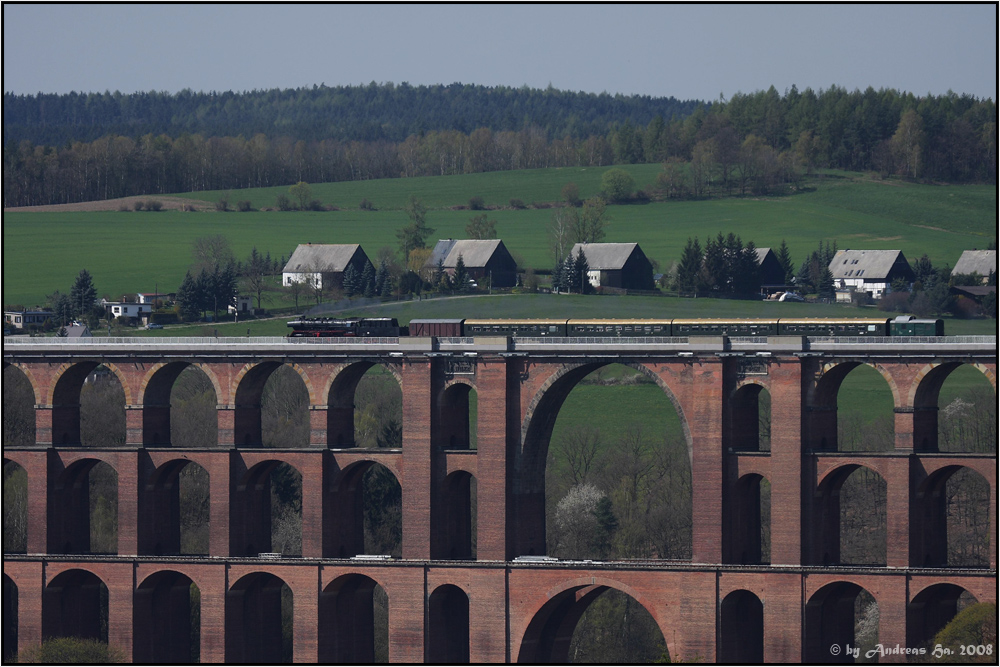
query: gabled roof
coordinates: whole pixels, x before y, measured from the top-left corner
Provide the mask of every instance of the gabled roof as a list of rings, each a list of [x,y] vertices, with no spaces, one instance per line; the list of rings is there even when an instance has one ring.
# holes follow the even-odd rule
[[[73,338],[88,337],[93,337],[88,326],[81,324],[70,324],[65,327],[67,335],[67,337]]]
[[[587,263],[590,270],[621,270],[638,247],[638,243],[578,243],[573,246],[571,252],[574,258],[578,255],[581,248],[587,259]]]
[[[455,268],[460,254],[466,267],[484,267],[503,244],[500,239],[471,240],[441,239],[437,243],[423,268],[435,268],[442,259],[444,268]]]
[[[768,254],[772,252],[768,246],[764,248],[756,248],[757,262],[759,266],[763,261],[764,261]]]
[[[336,273],[345,271],[348,265],[360,248],[359,244],[299,244],[283,269],[283,273],[308,273],[312,272],[329,273]]]
[[[909,273],[913,273],[900,250],[838,250],[828,268],[833,275],[834,279],[851,279],[878,280],[887,278],[895,266],[901,261],[906,267],[898,266],[897,268]]]
[[[997,269],[997,250],[965,250],[952,270],[952,275],[976,273],[984,277],[988,276],[990,272],[996,273]]]

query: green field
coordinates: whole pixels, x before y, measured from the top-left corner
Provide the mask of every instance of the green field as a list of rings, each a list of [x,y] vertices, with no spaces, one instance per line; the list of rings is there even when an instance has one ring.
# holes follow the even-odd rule
[[[80,269],[90,270],[100,294],[115,298],[138,291],[175,291],[192,261],[191,246],[196,237],[221,234],[228,238],[238,257],[245,257],[253,246],[277,258],[289,256],[298,243],[360,243],[371,257],[383,246],[397,247],[396,230],[408,221],[400,208],[410,195],[417,195],[430,209],[426,220],[435,231],[430,240],[465,237],[464,229],[475,212],[461,209],[472,196],[482,196],[488,206],[506,207],[488,212],[506,246],[529,267],[548,270],[554,262],[549,254],[547,229],[553,211],[542,208],[510,209],[510,199],[519,198],[526,204],[559,201],[562,186],[571,181],[577,183],[584,198],[599,191],[602,168],[577,169],[565,168],[441,177],[319,184],[312,185],[313,197],[341,209],[328,212],[86,212],[72,213],[10,212],[3,215],[3,303],[40,306],[54,290],[68,291]],[[733,232],[761,247],[775,247],[786,239],[796,266],[823,240],[836,241],[839,248],[901,249],[911,261],[926,253],[936,264],[954,264],[964,249],[983,248],[996,237],[996,186],[944,186],[872,181],[856,175],[832,174],[809,179],[797,194],[766,198],[736,198],[610,206],[607,242],[638,241],[649,258],[664,269],[677,260],[688,237]],[[229,192],[230,201],[250,200],[255,207],[270,207],[286,187]],[[639,188],[654,182],[659,165],[628,165]],[[202,191],[179,196],[215,201],[223,193]],[[366,197],[379,209],[365,212],[357,206]]]

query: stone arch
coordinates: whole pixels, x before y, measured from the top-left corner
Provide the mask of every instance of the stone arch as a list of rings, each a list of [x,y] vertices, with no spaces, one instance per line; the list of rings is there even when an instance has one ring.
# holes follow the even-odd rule
[[[84,568],[72,568],[57,574],[45,586],[42,593],[42,637],[78,637],[108,642],[107,621],[109,617],[107,586],[100,576]]]
[[[804,628],[803,659],[805,663],[822,663],[831,661],[831,647],[858,647],[858,639],[855,635],[855,605],[862,591],[871,595],[863,586],[848,580],[843,580],[827,584],[812,594],[806,603],[803,616]],[[852,657],[841,652],[839,661],[835,656],[833,661],[844,662],[853,662]],[[872,596],[877,606],[878,602],[877,596]]]
[[[283,606],[294,605],[294,596],[284,580],[273,574],[265,572],[253,572],[243,576],[226,591],[225,611],[225,661],[240,663],[257,662],[272,664],[291,661],[293,648],[291,638],[283,636],[282,627]]]
[[[425,662],[434,663],[467,664],[470,660],[469,633],[469,595],[461,588],[452,584],[443,584],[433,590],[428,599],[428,621],[425,649]]]
[[[124,396],[122,409],[133,404],[134,400],[130,384],[124,372],[113,363],[101,360],[88,360],[62,364],[53,375],[53,379],[48,392],[47,401],[52,407],[52,444],[77,445],[82,444],[81,433],[81,398],[84,382],[91,372],[102,366],[108,369],[110,373],[116,377],[123,391]]]
[[[931,452],[940,451],[939,432],[939,402],[940,392],[948,377],[955,371],[963,366],[968,366],[976,369],[983,375],[993,390],[995,401],[996,387],[996,376],[994,371],[983,364],[972,362],[945,362],[928,364],[919,370],[911,384],[907,399],[913,411],[913,439],[914,449],[921,452]]]
[[[878,562],[852,563],[862,565],[886,565],[887,538],[885,516],[872,518],[871,509],[873,505],[854,498],[846,506],[842,501],[842,492],[844,485],[852,475],[859,470],[866,471],[869,476],[865,481],[871,481],[870,473],[878,477],[873,484],[884,486],[886,482],[884,475],[876,467],[860,463],[847,462],[833,467],[818,478],[816,490],[817,519],[812,525],[815,546],[818,557],[815,564],[845,564],[844,558],[855,561],[864,554]],[[844,513],[850,513],[851,522],[846,528],[864,537],[868,550],[850,548],[845,556],[842,541]],[[886,497],[888,492],[880,487],[873,492],[883,494],[881,506],[887,508]],[[858,511],[862,504],[865,511]]]
[[[989,567],[992,531],[990,531],[990,508],[995,506],[995,491],[985,477],[973,467],[960,465],[946,465],[932,472],[917,486],[915,495],[910,504],[911,565],[918,567]],[[981,491],[985,491],[986,498],[972,507],[966,506],[963,512],[967,517],[974,512],[978,519],[969,531],[960,526],[948,525],[949,483],[959,474],[963,475],[962,484],[979,486]],[[971,553],[954,554],[957,540],[971,544]],[[955,535],[959,531],[972,534]]]
[[[583,577],[563,582],[545,592],[530,608],[527,618],[530,618],[520,639],[519,648],[515,658],[516,663],[567,663],[570,644],[574,629],[585,611],[599,596],[609,589],[614,589],[632,598],[650,614],[660,631],[671,657],[675,657],[676,644],[664,630],[663,621],[656,612],[656,606],[642,594],[623,582],[605,577]]]
[[[958,584],[941,582],[931,584],[914,593],[907,604],[906,615],[906,636],[907,646],[918,647],[931,642],[936,634],[955,617],[960,610],[963,594],[977,600],[972,593]]]
[[[372,663],[383,657],[376,655],[376,633],[388,636],[388,597],[383,585],[371,577],[360,573],[348,573],[335,578],[320,593],[318,614],[319,626],[318,661],[322,663]]]
[[[170,361],[155,364],[144,377],[140,387],[140,393],[142,397],[143,443],[147,446],[168,446],[172,445],[171,402],[171,394],[180,375],[188,368],[194,368],[201,372],[211,384],[216,398],[215,404],[222,403],[223,395],[220,383],[215,373],[206,365],[186,360]],[[218,425],[216,417],[216,430]]]
[[[50,512],[47,523],[48,535],[48,552],[59,554],[78,554],[93,553],[92,534],[91,489],[91,472],[99,465],[103,464],[114,473],[114,501],[108,500],[107,505],[117,516],[118,494],[118,471],[111,461],[98,457],[87,456],[74,461],[56,475],[49,492],[49,502]],[[110,545],[112,554],[117,552],[117,536]],[[118,533],[116,517],[114,533]]]
[[[24,375],[31,388],[32,392],[33,403],[36,404],[40,402],[40,398],[43,397],[43,390],[34,373],[31,369],[30,365],[16,362],[9,362],[5,360],[3,363],[3,369],[14,368]]]
[[[304,370],[299,364],[273,359],[268,359],[257,363],[244,365],[237,374],[233,381],[234,391],[233,401],[234,409],[234,441],[237,447],[262,447],[264,443],[262,408],[265,386],[273,374],[281,367],[287,366],[297,375],[308,395],[310,402],[315,394],[312,384]],[[308,421],[308,407],[305,418]]]
[[[878,373],[886,383],[891,394],[894,413],[903,407],[903,395],[889,369],[880,364],[859,360],[845,360],[823,364],[814,381],[808,388],[806,410],[807,437],[803,440],[803,445],[814,450],[825,451],[843,451],[844,443],[839,442],[838,397],[844,380],[852,371],[861,366],[870,367]],[[892,424],[894,429],[895,423],[893,418]]]
[[[175,570],[161,570],[147,576],[135,589],[133,604],[133,661],[139,663],[174,664],[196,662],[200,652],[200,627],[192,623],[193,603],[198,606],[200,618],[200,595],[192,599],[192,587],[200,592],[199,586],[188,576]]]
[[[462,378],[458,378],[445,383],[435,403],[438,407],[439,414],[434,434],[437,446],[442,449],[457,450],[473,449],[475,435],[472,420],[470,399],[473,393],[477,391],[474,383]]]
[[[399,557],[401,553],[396,552],[401,546],[403,528],[401,518],[395,516],[395,508],[402,505],[402,478],[394,465],[384,460],[365,459],[351,463],[337,474],[326,498],[328,511],[324,512],[328,522],[324,531],[324,553],[327,557],[346,558],[370,553],[370,547],[387,546],[386,544],[365,544],[365,509],[364,494],[368,485],[368,493],[375,493],[379,496],[372,505],[379,508],[380,514],[372,520],[392,522],[385,536],[391,548],[389,555]],[[366,485],[366,477],[375,484]],[[377,470],[377,465],[386,472]],[[377,555],[385,555],[382,550]]]
[[[748,590],[742,589],[730,592],[720,603],[720,622],[717,658],[717,662],[743,664],[758,664],[764,662],[764,627],[763,604],[759,597]]]
[[[259,462],[246,469],[236,482],[230,494],[230,551],[233,556],[255,556],[259,553],[273,552],[272,503],[271,499],[272,475],[279,466],[283,465],[301,477],[301,472],[291,463],[276,457]],[[301,546],[302,517],[300,501],[297,521],[298,541]]]
[[[30,479],[26,468],[17,461],[10,458],[4,457],[3,462],[3,487],[4,491],[3,514],[3,553],[27,553],[28,537],[28,492]]]
[[[208,553],[208,540],[209,516],[200,517],[205,525],[202,541],[205,549],[192,552],[184,548],[185,528],[182,524],[181,512],[182,496],[181,492],[182,474],[201,471],[206,492],[209,492],[209,473],[201,464],[186,458],[175,458],[162,464],[152,472],[140,489],[139,554],[176,555],[184,553]],[[210,494],[204,505],[209,506]]]
[[[327,406],[327,443],[330,448],[352,448],[356,446],[355,429],[355,405],[358,386],[366,374],[375,366],[379,366],[389,372],[395,380],[401,391],[404,385],[402,375],[398,365],[369,360],[340,364],[330,375],[323,388],[319,404],[325,399]]]
[[[432,541],[431,558],[450,560],[476,560],[476,551],[475,516],[477,481],[474,475],[465,471],[455,471],[446,476],[441,485],[435,515],[436,530],[432,528]]]
[[[742,476],[734,483],[724,514],[725,530],[723,536],[723,562],[735,564],[762,564],[770,561],[769,546],[765,541],[770,532],[769,496],[767,517],[762,508],[762,484],[769,484],[767,479],[763,474],[751,473]]]
[[[36,379],[28,366],[23,364],[3,362],[3,420],[4,424],[3,441],[3,448],[35,445],[37,441],[36,424],[37,419],[35,406],[39,404],[40,392]]]

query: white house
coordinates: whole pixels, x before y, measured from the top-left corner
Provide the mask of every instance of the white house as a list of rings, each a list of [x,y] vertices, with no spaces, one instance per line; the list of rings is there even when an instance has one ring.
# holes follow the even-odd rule
[[[898,250],[838,250],[828,267],[833,276],[836,289],[870,293],[871,298],[879,299],[887,292],[891,283],[900,277],[910,284],[916,279],[913,271],[902,252]]]
[[[227,311],[231,314],[239,313],[242,314],[248,314],[252,313],[252,297],[248,295],[237,295],[235,298],[235,304],[230,304]]]
[[[124,317],[144,323],[148,320],[153,308],[152,303],[116,302],[103,301],[102,304],[106,312],[109,319],[114,319],[120,317]]]
[[[343,274],[352,264],[359,277],[370,260],[358,244],[299,244],[283,269],[282,284],[287,286],[297,282],[326,289],[331,286],[340,287],[343,282]]]
[[[29,327],[33,325],[42,326],[45,321],[54,316],[53,311],[5,311],[4,316],[5,324],[9,325],[16,329],[22,329],[27,326]]]

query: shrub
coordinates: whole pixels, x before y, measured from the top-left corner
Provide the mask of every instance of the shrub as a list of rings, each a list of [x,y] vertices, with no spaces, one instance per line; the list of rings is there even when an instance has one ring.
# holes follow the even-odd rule
[[[368,211],[372,211],[376,210],[374,206],[373,202],[365,198],[361,200],[359,207],[362,210]]]
[[[510,206],[515,209],[525,209],[526,207],[524,203],[521,199],[513,198],[509,202]]]
[[[485,209],[485,205],[484,198],[480,196],[475,196],[469,199],[469,208],[476,211]]]
[[[885,312],[906,312],[909,308],[910,293],[906,292],[891,292],[882,296],[878,306],[879,310]]]
[[[240,212],[248,212],[252,211],[252,203],[247,200],[241,200],[237,202],[237,210]]]
[[[39,645],[20,653],[17,657],[17,663],[38,664],[52,664],[56,663],[75,664],[97,664],[120,663],[126,662],[124,653],[118,648],[97,640],[72,637],[46,639]]]
[[[148,200],[145,202],[145,206],[148,211],[158,211],[162,210],[162,202],[155,200]]]
[[[132,209],[130,209],[128,204],[126,203],[121,203],[118,208],[119,213],[120,212],[128,212]]]
[[[143,210],[144,208],[144,202],[140,201],[135,201],[133,206],[134,210],[138,212]]]
[[[631,198],[635,185],[633,177],[627,172],[620,168],[613,168],[603,173],[601,181],[602,187],[610,202],[618,202],[625,201]]]
[[[306,205],[306,210],[315,211],[322,211],[326,210],[323,204],[320,200],[316,199],[311,199]]]
[[[279,211],[289,211],[293,210],[293,206],[291,201],[287,195],[283,194],[279,194],[276,198],[276,206]]]
[[[979,306],[975,301],[964,296],[958,296],[952,304],[951,309],[953,316],[959,319],[971,319],[976,317],[979,313]]]

